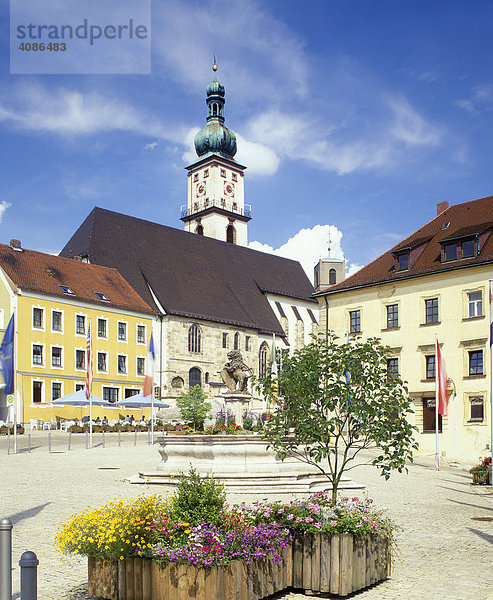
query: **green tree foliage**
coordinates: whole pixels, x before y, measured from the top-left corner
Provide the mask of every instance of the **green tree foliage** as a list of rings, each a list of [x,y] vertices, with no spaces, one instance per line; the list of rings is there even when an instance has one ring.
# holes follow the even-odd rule
[[[405,417],[412,411],[407,389],[399,374],[388,369],[387,361],[391,356],[390,348],[383,346],[378,338],[371,338],[365,341],[353,337],[346,343],[340,343],[331,332],[327,337],[321,335],[310,344],[295,352],[293,356],[284,358],[282,368],[277,377],[269,375],[258,383],[260,388],[275,409],[270,419],[265,423],[264,436],[272,448],[277,451],[281,459],[291,456],[318,468],[331,482],[333,502],[336,501],[338,487],[343,473],[364,462],[361,452],[375,446],[379,453],[371,462],[381,470],[381,475],[388,479],[392,470],[406,470],[406,460],[412,461],[412,450],[418,447],[413,438],[414,428]]]
[[[180,410],[182,416],[185,421],[192,423],[195,430],[202,430],[206,419],[210,417],[211,403],[207,401],[207,397],[200,386],[196,385],[180,395],[177,399],[177,404]]]

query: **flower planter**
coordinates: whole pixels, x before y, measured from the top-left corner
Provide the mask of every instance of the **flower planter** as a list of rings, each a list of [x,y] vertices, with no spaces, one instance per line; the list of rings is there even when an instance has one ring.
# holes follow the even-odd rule
[[[132,558],[120,561],[110,559],[88,558],[89,595],[114,600],[179,600],[183,599],[210,600],[259,600],[290,587],[312,592],[328,593],[345,596],[385,579],[390,574],[391,560],[389,540],[381,537],[369,535],[356,537],[351,534],[335,535],[296,536],[292,544],[282,551],[283,563],[275,564],[270,560],[257,561],[249,565],[241,561],[234,561],[227,567],[196,568],[187,564],[162,563],[142,558]]]
[[[74,433],[82,433],[84,432],[84,428],[82,427],[76,426],[72,426],[69,428],[69,432]]]
[[[490,475],[491,471],[482,471],[480,472],[474,472],[472,473],[473,479],[472,483],[475,484],[484,485],[488,485],[490,482]]]

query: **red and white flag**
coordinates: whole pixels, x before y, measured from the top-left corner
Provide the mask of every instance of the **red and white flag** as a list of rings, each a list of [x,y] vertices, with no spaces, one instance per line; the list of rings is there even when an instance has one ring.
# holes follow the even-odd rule
[[[91,327],[90,321],[89,323],[87,334],[86,345],[86,382],[85,393],[87,401],[89,402],[92,394],[92,361],[92,350]]]
[[[446,373],[445,366],[440,346],[437,337],[435,340],[435,352],[436,362],[435,369],[436,385],[438,408],[438,414],[445,416],[447,415],[448,402],[447,383],[448,379]]]
[[[155,362],[155,354],[153,338],[152,331],[151,334],[149,347],[149,350],[146,365],[146,370],[144,384],[144,389],[143,393],[144,397],[152,396],[153,390],[154,374]]]

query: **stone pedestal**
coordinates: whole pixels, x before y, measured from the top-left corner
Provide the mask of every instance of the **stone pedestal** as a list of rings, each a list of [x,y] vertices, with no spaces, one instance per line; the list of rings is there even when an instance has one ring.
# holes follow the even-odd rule
[[[250,393],[246,392],[229,392],[221,394],[220,398],[225,401],[225,408],[234,414],[236,424],[243,427],[243,414],[249,407],[252,397]]]

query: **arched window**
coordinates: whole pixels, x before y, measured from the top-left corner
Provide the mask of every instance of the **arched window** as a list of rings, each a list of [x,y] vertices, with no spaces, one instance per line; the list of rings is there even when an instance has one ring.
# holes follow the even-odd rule
[[[189,388],[191,388],[197,385],[201,386],[201,370],[196,367],[192,367],[189,372]]]
[[[235,244],[236,242],[236,233],[235,229],[232,225],[228,225],[227,227],[226,234],[226,241],[229,243]]]
[[[263,376],[267,374],[268,354],[268,347],[266,342],[263,342],[260,347],[259,352],[259,376]]]
[[[234,336],[234,350],[238,350],[239,348],[239,337],[240,337],[238,332],[236,332]]]
[[[336,270],[332,268],[329,272],[329,284],[335,284],[336,282]]]
[[[189,329],[188,336],[188,351],[192,353],[201,353],[201,332],[200,328],[197,324],[193,324]]]
[[[204,235],[204,230],[202,225],[198,225],[195,231],[196,234],[200,235]]]

